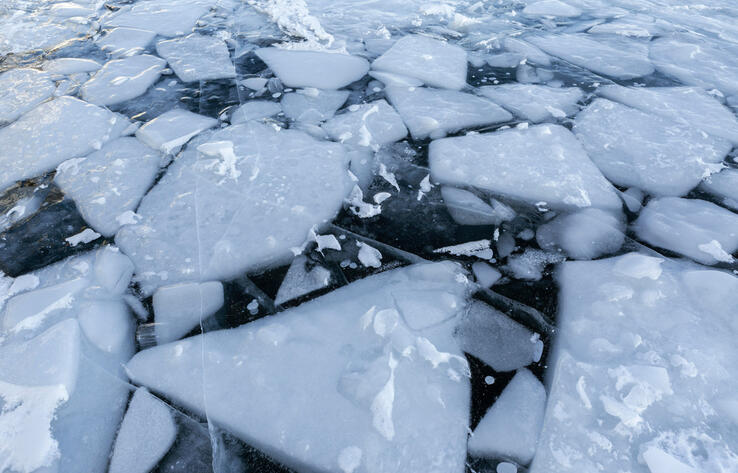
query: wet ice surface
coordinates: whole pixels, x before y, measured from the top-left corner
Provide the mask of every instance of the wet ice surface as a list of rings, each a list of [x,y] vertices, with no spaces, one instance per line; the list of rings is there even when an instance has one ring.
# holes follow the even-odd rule
[[[533,0],[474,1],[172,0],[37,2],[10,0],[0,5],[0,472],[193,472],[480,473],[543,472],[724,473],[738,471],[738,410],[736,376],[738,213],[738,8],[729,1]]]

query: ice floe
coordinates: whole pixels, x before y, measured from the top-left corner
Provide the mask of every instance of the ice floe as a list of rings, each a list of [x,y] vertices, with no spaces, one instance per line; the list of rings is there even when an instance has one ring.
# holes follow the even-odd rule
[[[229,51],[224,41],[215,37],[193,34],[185,37],[157,42],[156,49],[158,55],[165,59],[182,82],[204,81],[208,80],[234,78],[236,74],[234,65],[231,60]]]
[[[143,94],[159,77],[166,64],[164,60],[155,56],[143,54],[109,61],[87,82],[83,84],[80,90],[81,97],[88,102],[100,105],[112,105],[135,98]]]
[[[10,69],[0,75],[0,126],[10,123],[53,95],[55,87],[48,74],[38,70],[29,68]]]
[[[339,89],[362,78],[369,69],[369,63],[361,57],[344,54],[313,51],[307,51],[287,50],[275,48],[262,48],[255,51],[259,58],[264,61],[287,87],[302,88],[309,87],[321,89]]]
[[[504,84],[496,86],[484,86],[479,89],[481,94],[523,119],[529,120],[536,123],[551,120],[560,119],[572,115],[578,111],[577,103],[585,96],[580,89],[575,87],[563,88],[557,88],[540,85],[516,84]]]

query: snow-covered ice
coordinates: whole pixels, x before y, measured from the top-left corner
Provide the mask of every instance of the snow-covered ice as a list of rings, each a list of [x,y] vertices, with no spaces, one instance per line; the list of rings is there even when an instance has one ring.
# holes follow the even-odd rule
[[[574,136],[565,128],[555,125],[541,125],[524,129],[506,130],[500,132],[441,139],[433,141],[428,149],[432,178],[441,183],[460,186],[471,186],[503,196],[532,203],[545,202],[553,208],[566,208],[573,209],[591,206],[606,209],[618,209],[622,206],[613,187],[609,184],[589,158]]]
[[[135,98],[145,93],[148,88],[156,82],[165,66],[167,61],[155,56],[143,54],[109,61],[87,82],[83,84],[80,90],[81,97],[88,102],[100,105],[112,105]]]
[[[236,75],[235,68],[231,60],[229,51],[224,41],[215,37],[193,34],[185,37],[157,42],[156,49],[158,55],[165,59],[176,74],[183,82],[203,81],[208,80],[234,78]]]
[[[310,51],[287,50],[275,48],[263,48],[256,51],[257,56],[268,65],[285,85],[289,87],[299,88],[338,89],[346,86],[362,78],[369,69],[369,63],[363,58],[346,54]]]
[[[732,254],[738,249],[738,214],[704,200],[666,197],[652,200],[643,208],[632,227],[640,238],[652,245],[684,255],[704,264],[714,264],[718,262],[733,262]]]
[[[474,95],[452,90],[434,89],[422,87],[392,87],[386,87],[385,92],[391,104],[396,108],[414,139],[423,139],[429,136],[441,137],[450,132],[454,132],[466,128],[505,122],[512,119],[512,115],[491,101]]]
[[[466,85],[467,67],[467,55],[465,50],[459,46],[421,35],[407,35],[397,40],[390,49],[372,62],[372,69],[381,72],[386,72],[409,76],[415,78],[432,87],[460,90]]]
[[[711,136],[692,127],[651,113],[647,113],[606,99],[597,99],[576,116],[573,130],[591,158],[607,178],[617,185],[637,188],[654,195],[683,195],[696,186],[705,177],[721,169],[720,163],[733,146],[724,139]]]

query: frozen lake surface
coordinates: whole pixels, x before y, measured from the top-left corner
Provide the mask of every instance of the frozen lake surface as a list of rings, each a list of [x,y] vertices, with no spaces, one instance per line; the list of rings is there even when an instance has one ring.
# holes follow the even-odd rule
[[[349,0],[0,0],[0,473],[738,473],[738,15],[733,0]]]

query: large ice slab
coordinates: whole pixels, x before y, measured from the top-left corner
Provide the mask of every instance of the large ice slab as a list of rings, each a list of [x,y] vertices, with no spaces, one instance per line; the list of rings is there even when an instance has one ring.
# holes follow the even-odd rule
[[[135,392],[129,404],[128,408],[117,435],[109,468],[109,473],[147,473],[152,470],[173,444],[177,433],[177,427],[169,407],[152,395],[144,388],[139,388]]]
[[[87,82],[83,84],[80,90],[81,97],[87,101],[99,105],[110,105],[126,101],[144,94],[149,87],[159,78],[166,64],[164,60],[155,56],[142,54],[109,61]]]
[[[478,457],[504,459],[512,459],[526,465],[532,460],[543,422],[546,403],[546,392],[543,386],[529,370],[521,369],[515,375],[497,400],[484,416],[469,439],[469,453]]]
[[[578,109],[577,102],[583,98],[583,92],[578,87],[556,88],[542,85],[522,84],[505,84],[496,86],[484,86],[479,89],[482,94],[516,115],[522,118],[536,123],[551,120],[559,119],[574,114]]]
[[[718,262],[733,262],[732,254],[738,249],[738,214],[703,200],[667,197],[651,200],[643,209],[633,225],[637,236],[650,244],[682,254],[704,264],[714,264]]]
[[[606,98],[640,110],[644,112],[655,114],[703,131],[730,141],[734,144],[738,144],[738,118],[714,97],[699,88],[691,87],[624,87],[616,85],[604,85],[597,89],[597,94]]]
[[[466,84],[467,68],[467,58],[466,51],[460,47],[446,42],[419,35],[407,35],[396,41],[391,48],[372,62],[372,70],[388,72],[419,79],[428,86],[458,90],[463,88]]]
[[[370,147],[374,147],[395,142],[405,137],[408,131],[400,115],[383,99],[349,108],[346,112],[335,116],[324,123],[322,127],[332,139],[349,144]]]
[[[467,286],[456,265],[446,262],[399,269],[361,280],[305,304],[231,330],[217,331],[139,352],[126,366],[133,380],[203,415],[207,411],[208,419],[298,471],[390,473],[400,471],[410,473],[462,473],[465,467],[470,392],[467,363],[452,336],[455,316],[464,308]]]
[[[345,54],[310,51],[287,50],[275,48],[263,48],[256,50],[257,56],[266,63],[286,86],[297,88],[310,87],[322,89],[339,89],[362,78],[369,69],[369,64],[364,58]]]
[[[215,313],[224,303],[223,285],[218,280],[201,283],[184,283],[176,285],[160,287],[153,295],[153,305],[155,317],[155,333],[157,344],[162,344],[171,342],[181,338],[197,326],[205,319]]]
[[[119,27],[111,30],[107,34],[96,41],[99,48],[115,58],[133,55],[142,52],[153,40],[156,35],[156,32],[134,28]]]
[[[165,153],[171,153],[186,143],[193,137],[202,132],[217,125],[218,120],[181,109],[173,109],[148,122],[136,131],[136,137],[149,146]]]
[[[694,36],[690,37],[661,37],[651,42],[649,55],[659,71],[680,81],[685,84],[697,86],[707,89],[716,88],[726,95],[738,94],[738,85],[734,79],[738,73],[738,62],[735,51],[727,48],[723,48]]]
[[[203,81],[236,77],[235,68],[231,60],[229,51],[225,43],[222,39],[212,36],[205,36],[198,34],[193,34],[188,36],[159,42],[156,46],[157,53],[166,60],[179,78],[184,82]]]
[[[0,126],[10,123],[43,101],[52,96],[56,86],[50,79],[49,74],[30,68],[10,69],[0,75]]]
[[[734,314],[738,305],[738,279],[728,273],[701,269],[671,261],[633,253],[617,257],[589,262],[566,262],[558,269],[557,280],[560,286],[557,341],[549,362],[553,371],[549,377],[549,402],[536,456],[530,469],[531,473],[607,472],[622,471],[661,473],[678,471],[703,472],[735,471],[738,466],[738,450],[734,441],[736,421],[735,397],[738,354],[733,347],[738,328]]]
[[[390,102],[398,111],[414,139],[422,139],[429,136],[441,137],[450,132],[454,132],[464,128],[504,122],[512,119],[512,115],[491,101],[474,95],[452,90],[434,89],[422,87],[386,87],[385,92]]]
[[[293,93],[288,93],[283,96],[281,102],[282,109],[287,117],[292,120],[304,123],[317,123],[332,118],[337,110],[345,103],[349,95],[348,91],[319,90],[319,89],[310,88],[299,90]]]
[[[544,202],[553,208],[578,208],[590,206],[607,209],[618,209],[622,206],[614,189],[590,160],[575,137],[566,129],[557,125],[541,125],[523,129],[507,130],[500,132],[434,140],[429,146],[429,159],[432,178],[440,183],[461,186],[472,186],[489,192],[532,203]]]
[[[618,79],[631,79],[648,75],[654,72],[654,67],[649,60],[647,50],[634,45],[630,48],[619,47],[594,40],[583,34],[551,34],[539,36],[527,36],[527,40],[547,53],[579,66],[600,74]]]
[[[3,171],[0,175],[0,190],[4,189],[16,181],[33,177],[53,169],[59,164],[69,158],[83,156],[100,147],[109,140],[117,138],[128,124],[126,120],[106,110],[71,97],[60,97],[38,106],[7,127],[0,129],[0,165]]]
[[[252,121],[225,128],[198,138],[170,167],[167,173],[144,198],[137,212],[143,217],[139,224],[124,226],[115,238],[121,248],[136,263],[137,275],[148,293],[159,285],[187,281],[202,281],[232,278],[243,272],[285,262],[291,254],[290,248],[300,246],[306,239],[311,226],[324,224],[334,217],[349,189],[348,164],[343,147],[334,143],[318,141],[301,131],[278,129]]]
[[[637,188],[655,195],[683,195],[698,184],[705,176],[720,169],[719,164],[731,149],[731,144],[726,140],[710,136],[689,126],[604,99],[596,99],[576,117],[573,130],[591,158],[607,178],[617,185]]]
[[[123,8],[104,21],[105,26],[111,26],[126,27],[146,30],[154,32],[162,36],[171,37],[190,33],[198,19],[207,12],[215,2],[211,0],[145,0]]]
[[[121,225],[122,217],[125,213],[134,211],[141,199],[152,183],[159,170],[160,155],[134,138],[124,137],[107,143],[101,150],[92,153],[85,158],[75,158],[59,166],[55,180],[64,193],[75,201],[78,210],[85,220],[98,232],[106,236],[113,236]]]

